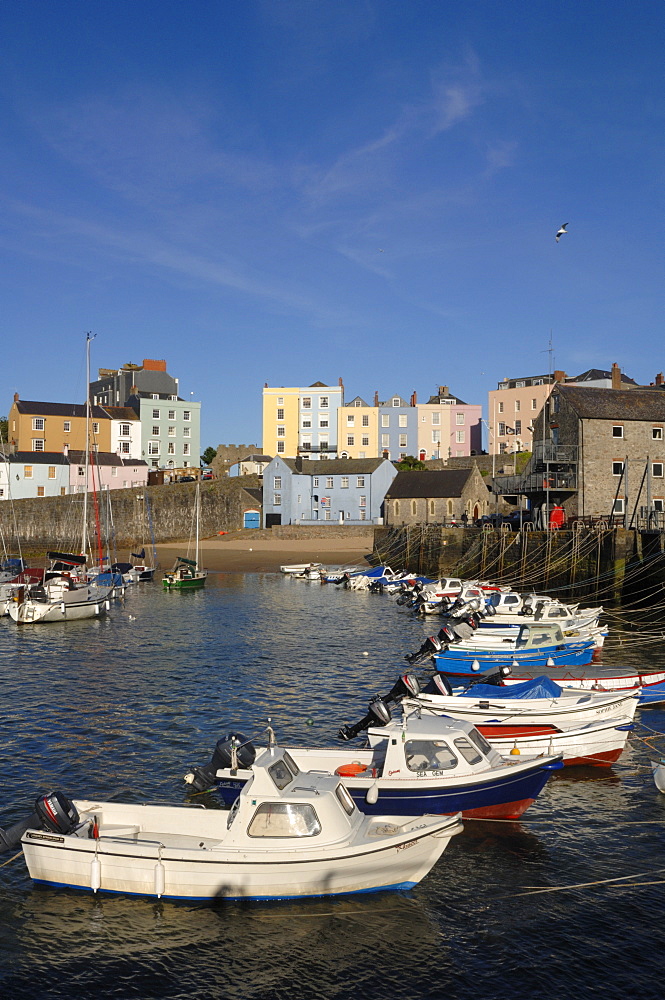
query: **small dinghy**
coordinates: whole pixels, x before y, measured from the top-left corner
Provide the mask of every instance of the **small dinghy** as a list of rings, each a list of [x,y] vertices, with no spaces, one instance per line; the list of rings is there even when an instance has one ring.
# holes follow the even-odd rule
[[[248,782],[230,811],[182,806],[142,805],[91,800],[70,800],[58,792],[38,798],[33,816],[0,834],[0,847],[10,850],[21,844],[30,875],[37,883],[90,890],[192,900],[239,899],[281,899],[410,888],[417,884],[431,869],[462,824],[459,816],[366,816],[359,812],[339,776],[301,771],[286,752],[272,746],[256,760]]]
[[[665,793],[665,759],[661,759],[660,761],[652,761],[651,765],[653,772],[653,776],[656,787],[660,792]]]

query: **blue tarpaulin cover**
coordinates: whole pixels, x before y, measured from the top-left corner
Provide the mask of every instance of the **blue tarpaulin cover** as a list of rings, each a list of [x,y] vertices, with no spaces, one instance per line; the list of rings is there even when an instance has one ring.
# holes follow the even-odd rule
[[[459,697],[466,697],[500,699],[552,698],[560,696],[562,692],[561,687],[549,677],[541,676],[525,682],[498,687],[494,685],[484,684],[476,684],[460,693]]]

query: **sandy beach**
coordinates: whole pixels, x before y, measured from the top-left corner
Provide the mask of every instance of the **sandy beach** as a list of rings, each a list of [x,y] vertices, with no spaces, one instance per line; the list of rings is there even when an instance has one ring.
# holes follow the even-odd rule
[[[223,537],[203,539],[200,543],[200,561],[203,568],[216,571],[237,572],[268,572],[279,571],[281,565],[285,564],[315,561],[328,565],[368,565],[366,558],[372,551],[372,538],[358,536],[324,539],[278,539],[254,537],[248,532],[235,532]],[[187,543],[163,543],[156,546],[162,569],[169,567],[177,557],[187,555]]]

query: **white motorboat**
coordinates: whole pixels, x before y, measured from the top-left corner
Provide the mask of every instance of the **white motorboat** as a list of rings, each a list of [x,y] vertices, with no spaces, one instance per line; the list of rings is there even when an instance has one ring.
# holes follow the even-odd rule
[[[404,703],[401,720],[393,720],[387,702],[403,696],[402,678],[385,699],[373,698],[367,715],[353,726],[344,726],[338,734],[346,743],[367,730],[367,742],[364,747],[316,748],[287,746],[287,753],[301,769],[339,774],[360,810],[369,814],[389,813],[396,815],[452,814],[461,811],[464,818],[497,819],[517,819],[534,802],[554,770],[562,766],[558,754],[502,758],[470,723],[440,716],[409,700]],[[184,779],[199,792],[215,784],[224,802],[230,806],[252,774],[252,764],[256,750],[241,734],[233,733],[225,740],[219,740],[209,765],[193,769]]]
[[[320,571],[324,568],[323,564],[308,562],[309,563],[289,564],[280,566],[280,570],[283,574],[292,575],[303,573],[313,567],[318,567]]]
[[[7,610],[11,618],[19,624],[28,624],[93,618],[103,615],[109,610],[112,588],[93,585],[87,586],[77,586],[65,575],[53,577],[42,584],[17,588],[7,604]]]
[[[237,899],[283,899],[412,887],[420,881],[440,857],[452,836],[463,830],[460,816],[366,816],[359,812],[339,776],[301,771],[286,752],[272,746],[256,762],[246,789],[239,795],[231,812],[215,809],[78,800],[71,801],[54,792],[23,827],[21,842],[29,873],[36,882],[83,889],[192,900]],[[0,836],[1,845],[10,850],[19,824]]]

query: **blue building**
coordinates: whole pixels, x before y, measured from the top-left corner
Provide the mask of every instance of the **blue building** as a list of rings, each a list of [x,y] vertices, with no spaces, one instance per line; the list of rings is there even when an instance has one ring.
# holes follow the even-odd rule
[[[263,472],[263,510],[265,527],[282,524],[312,524],[316,522],[343,524],[383,523],[385,495],[397,472],[393,464],[384,458],[315,460],[289,459],[275,456]]]
[[[386,401],[378,404],[378,433],[379,453],[397,460],[407,455],[416,455],[418,450],[418,410],[415,404],[415,398],[409,403],[397,394]]]

